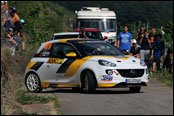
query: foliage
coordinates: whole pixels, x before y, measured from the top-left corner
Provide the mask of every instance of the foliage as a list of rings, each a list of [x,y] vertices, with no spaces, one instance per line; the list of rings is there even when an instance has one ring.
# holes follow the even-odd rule
[[[163,70],[156,73],[154,73],[151,75],[150,76],[151,78],[155,78],[164,83],[170,87],[173,88],[173,72],[172,74],[167,71],[164,69]]]
[[[24,33],[28,34],[30,38],[25,39],[30,43],[39,43],[39,44],[46,41],[51,40],[53,33],[64,31],[68,31],[68,29],[70,30],[68,23],[67,24],[69,18],[73,18],[73,14],[64,8],[57,5],[57,7],[56,7],[48,2],[44,1],[45,2],[35,1],[9,1],[9,7],[16,7],[18,16],[22,19],[24,19],[26,23],[23,29]],[[68,15],[67,19],[64,19],[65,14]]]
[[[49,99],[45,97],[34,95],[32,95],[25,91],[21,90],[20,90],[16,92],[16,101],[17,101],[22,104],[24,105],[25,104],[40,103],[48,103],[49,101]]]
[[[165,41],[169,44],[173,44],[173,40],[174,36],[173,35],[173,22],[170,21],[166,24],[165,25],[163,31],[164,29],[164,37],[163,37]],[[169,46],[168,45],[168,47],[169,47]]]
[[[75,10],[79,10],[83,7],[101,7],[108,8],[116,12],[117,18],[118,23],[123,26],[125,24],[133,24],[135,20],[136,24],[137,24],[140,22],[145,23],[149,23],[149,25],[153,26],[157,26],[158,28],[166,23],[170,20],[173,20],[173,2],[171,1],[79,1],[55,1],[52,3],[56,3],[61,5],[67,8],[67,9],[75,11]]]

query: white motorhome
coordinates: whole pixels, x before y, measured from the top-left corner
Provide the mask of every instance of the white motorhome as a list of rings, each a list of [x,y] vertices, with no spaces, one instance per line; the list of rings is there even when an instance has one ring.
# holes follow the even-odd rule
[[[98,7],[82,7],[80,11],[75,11],[76,15],[77,15],[76,20],[76,28],[95,28],[99,29],[102,33],[103,38],[110,43],[114,43],[112,44],[116,45],[116,40],[117,28],[116,19],[116,15],[114,11],[109,11],[109,9],[107,8],[101,8],[101,9]]]

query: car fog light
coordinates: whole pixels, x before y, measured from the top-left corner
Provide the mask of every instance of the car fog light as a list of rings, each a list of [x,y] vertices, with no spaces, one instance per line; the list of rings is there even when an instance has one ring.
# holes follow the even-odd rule
[[[146,74],[150,73],[149,72],[148,68],[147,70],[146,68]]]
[[[113,71],[111,70],[106,70],[106,74],[111,75],[113,74]]]

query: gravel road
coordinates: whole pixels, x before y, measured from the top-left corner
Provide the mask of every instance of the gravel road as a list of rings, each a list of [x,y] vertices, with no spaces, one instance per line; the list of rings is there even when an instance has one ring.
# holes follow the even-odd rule
[[[56,95],[61,101],[62,102],[61,109],[61,114],[66,115],[97,115],[150,115],[173,115],[173,88],[170,88],[154,79],[150,79],[150,83],[148,87],[142,87],[141,92],[139,93],[130,93],[128,88],[117,88],[97,89],[97,90],[95,94],[90,94],[80,93],[76,91],[74,91],[70,88],[48,89],[44,90],[43,93],[52,94]]]

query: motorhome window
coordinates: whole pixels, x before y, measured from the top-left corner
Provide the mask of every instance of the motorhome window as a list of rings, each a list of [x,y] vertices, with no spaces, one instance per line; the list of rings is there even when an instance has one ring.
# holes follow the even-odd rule
[[[105,31],[104,25],[104,21],[101,19],[80,19],[82,20],[78,20],[78,28],[96,28],[100,30],[101,31]]]
[[[116,20],[112,19],[107,19],[106,22],[106,31],[111,32],[116,32]]]

